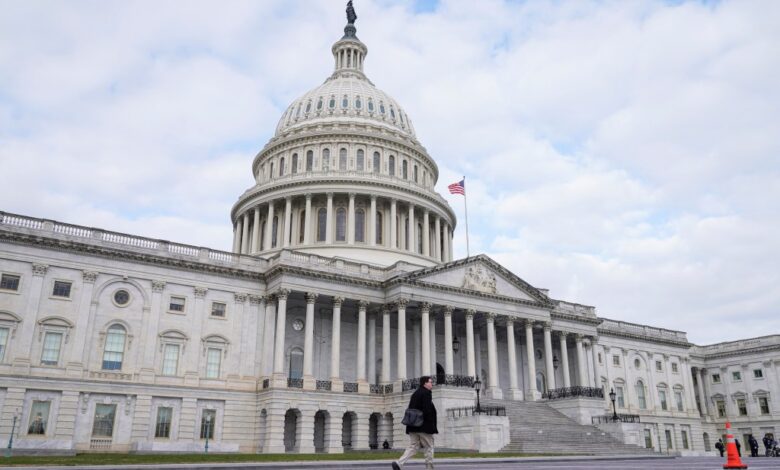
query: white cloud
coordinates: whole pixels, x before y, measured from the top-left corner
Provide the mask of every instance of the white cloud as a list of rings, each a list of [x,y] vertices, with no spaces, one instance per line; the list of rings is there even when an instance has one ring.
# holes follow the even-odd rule
[[[411,115],[421,141],[440,165],[439,191],[466,174],[471,224],[471,253],[486,252],[532,283],[550,288],[553,296],[596,306],[603,316],[686,330],[693,341],[711,342],[779,331],[778,298],[780,167],[780,91],[774,81],[780,73],[780,34],[776,27],[780,4],[770,1],[664,3],[660,2],[565,2],[441,1],[435,11],[415,14],[414,2],[359,1],[358,35],[368,46],[367,73],[378,86],[397,98]],[[172,2],[12,2],[0,18],[0,197],[4,210],[224,249],[230,246],[229,210],[239,194],[252,184],[250,162],[272,133],[288,102],[321,83],[331,71],[330,45],[341,36],[344,9],[327,0],[293,2],[277,1],[189,2],[186,10]],[[444,194],[460,217],[454,251],[465,256],[463,197]]]

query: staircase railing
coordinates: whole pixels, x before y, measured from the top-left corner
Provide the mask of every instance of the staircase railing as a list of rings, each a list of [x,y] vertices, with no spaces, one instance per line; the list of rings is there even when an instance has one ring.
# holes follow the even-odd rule
[[[592,424],[605,424],[618,422],[627,423],[640,423],[640,416],[632,414],[617,414],[617,416],[611,414],[600,416],[592,416]]]
[[[478,408],[475,406],[473,407],[451,408],[446,410],[448,417],[456,419],[457,418],[477,415],[494,416],[506,416],[506,409],[502,406],[482,406]]]
[[[576,397],[598,398],[603,399],[604,397],[604,392],[602,388],[577,386],[573,387],[559,388],[545,391],[542,395],[542,398],[552,400]]]

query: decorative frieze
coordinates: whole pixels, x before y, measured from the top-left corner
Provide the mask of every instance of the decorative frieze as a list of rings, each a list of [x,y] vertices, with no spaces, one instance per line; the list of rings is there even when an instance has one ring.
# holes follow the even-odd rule
[[[93,283],[97,280],[98,273],[93,271],[88,271],[86,270],[82,272],[83,283]]]
[[[36,263],[32,263],[32,270],[33,276],[40,277],[42,277],[46,275],[48,269],[48,265]]]

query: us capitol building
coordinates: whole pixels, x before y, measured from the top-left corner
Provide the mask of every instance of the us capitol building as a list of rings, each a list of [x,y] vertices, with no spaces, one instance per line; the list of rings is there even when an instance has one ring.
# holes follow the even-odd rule
[[[780,334],[706,346],[691,345],[685,333],[599,317],[594,307],[559,300],[483,255],[454,260],[452,242],[457,220],[452,209],[434,189],[439,176],[437,164],[418,140],[411,119],[397,101],[374,86],[363,70],[368,48],[356,36],[354,11],[350,7],[344,36],[332,46],[335,68],[325,82],[294,101],[282,115],[274,135],[251,163],[256,184],[243,193],[230,211],[234,232],[232,253],[2,212],[0,216],[0,439],[6,440],[14,427],[14,449],[164,452],[202,451],[206,437],[213,452],[329,452],[406,445],[401,419],[418,376],[435,376],[434,398],[439,414],[438,449],[548,451],[552,437],[567,444],[562,450],[602,453],[667,452],[695,455],[711,451],[729,419],[738,437],[780,432]],[[483,413],[475,413],[475,377],[480,379]],[[620,421],[613,421],[611,390]]]

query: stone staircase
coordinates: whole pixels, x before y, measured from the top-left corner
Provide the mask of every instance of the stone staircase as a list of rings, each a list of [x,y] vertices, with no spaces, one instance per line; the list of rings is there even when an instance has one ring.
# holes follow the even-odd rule
[[[484,405],[505,407],[510,423],[510,444],[503,448],[503,452],[530,453],[553,453],[603,455],[654,455],[653,450],[623,443],[609,434],[591,425],[582,425],[541,401],[536,402],[493,400],[483,400]]]

